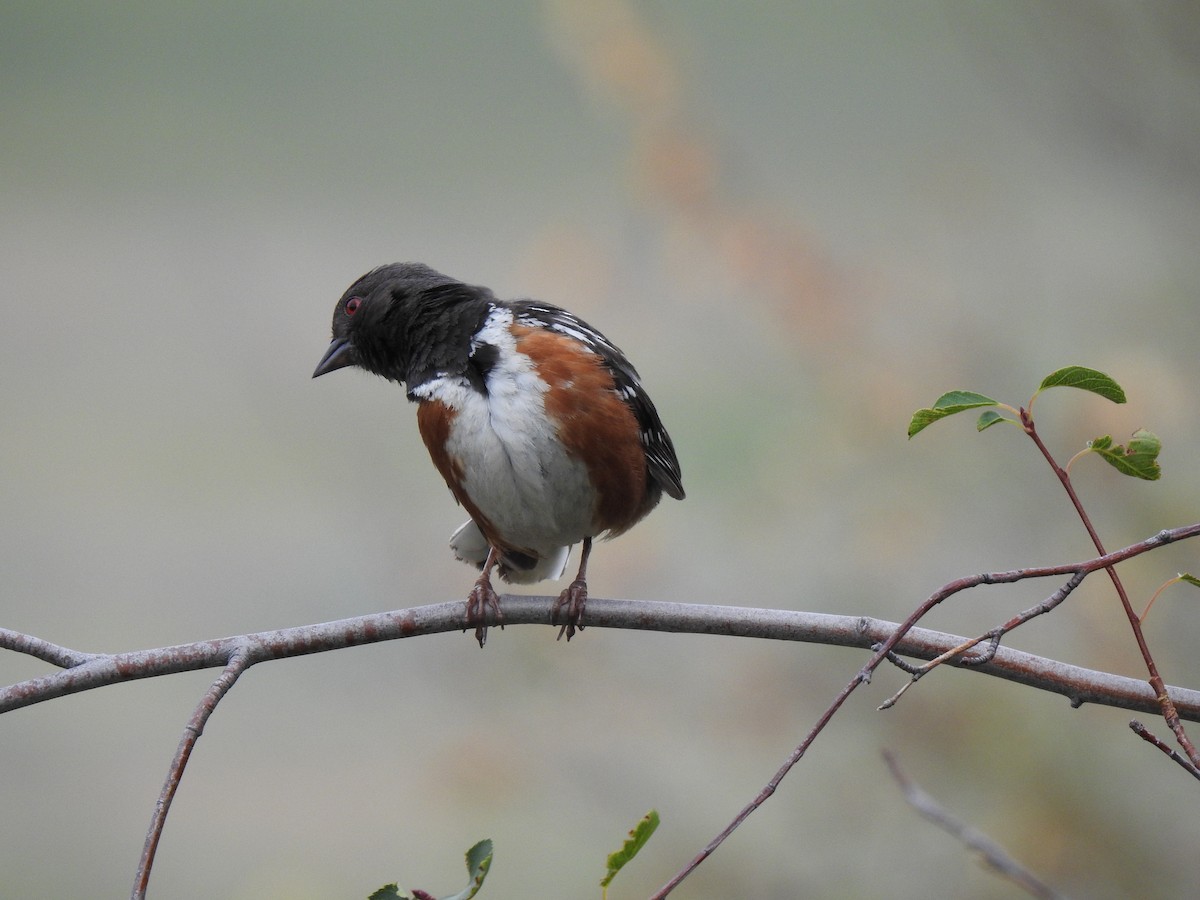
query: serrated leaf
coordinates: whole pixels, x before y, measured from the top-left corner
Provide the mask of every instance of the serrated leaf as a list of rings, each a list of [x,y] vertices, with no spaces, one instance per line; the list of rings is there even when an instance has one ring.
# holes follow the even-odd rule
[[[401,893],[396,883],[390,883],[370,894],[368,900],[409,900],[409,895],[406,893]]]
[[[480,841],[468,850],[465,855],[466,865],[470,879],[469,885],[461,891],[442,900],[470,900],[475,897],[481,887],[492,862],[493,854],[493,845],[491,839],[485,839]]]
[[[1128,447],[1114,443],[1110,434],[1090,441],[1089,448],[1123,474],[1148,480],[1158,480],[1161,476],[1161,470],[1156,459],[1161,449],[1161,442],[1156,435],[1140,428],[1131,437]]]
[[[1050,387],[1061,386],[1073,387],[1095,393],[1115,403],[1122,404],[1126,402],[1126,397],[1122,387],[1106,374],[1083,366],[1068,366],[1054,372],[1044,378],[1038,389],[1039,392]]]
[[[998,401],[977,393],[966,391],[952,391],[941,395],[932,407],[917,410],[913,415],[908,428],[908,437],[910,438],[934,422],[946,417],[966,410],[997,405]]]
[[[1014,420],[1004,416],[992,410],[987,410],[980,415],[976,423],[977,431],[981,432],[987,428],[1000,422],[1013,422]]]
[[[600,884],[602,888],[607,888],[620,869],[636,856],[660,824],[660,817],[656,810],[651,809],[630,832],[621,849],[609,855],[607,859],[607,874]]]

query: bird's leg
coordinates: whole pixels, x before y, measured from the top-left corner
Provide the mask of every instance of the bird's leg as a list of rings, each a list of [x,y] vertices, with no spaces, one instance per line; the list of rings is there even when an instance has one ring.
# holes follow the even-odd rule
[[[499,602],[499,598],[491,584],[491,573],[499,558],[499,554],[495,546],[489,546],[489,551],[481,573],[467,597],[465,620],[467,627],[475,626],[475,637],[481,649],[485,645],[487,633],[486,613],[489,608],[495,613],[496,621],[503,630],[503,616]]]
[[[564,632],[569,642],[577,630],[581,632],[584,628],[582,621],[587,599],[586,570],[592,544],[591,536],[583,538],[580,564],[576,578],[559,596],[553,604],[551,612],[551,623],[554,624],[560,611],[565,607],[565,619],[561,627],[557,639],[562,639]]]

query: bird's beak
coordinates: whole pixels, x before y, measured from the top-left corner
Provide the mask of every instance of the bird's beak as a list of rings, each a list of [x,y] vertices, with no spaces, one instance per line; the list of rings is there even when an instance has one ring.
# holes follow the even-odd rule
[[[357,355],[353,343],[347,338],[334,338],[330,344],[315,370],[312,377],[317,377],[347,366],[354,365],[357,361]]]

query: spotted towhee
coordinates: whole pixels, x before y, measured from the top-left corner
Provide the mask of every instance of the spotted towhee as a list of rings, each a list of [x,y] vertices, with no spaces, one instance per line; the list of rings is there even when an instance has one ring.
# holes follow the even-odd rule
[[[399,263],[376,268],[352,284],[335,306],[331,342],[313,378],[352,364],[406,386],[409,399],[417,403],[418,427],[432,458],[453,494],[472,516],[450,539],[456,556],[483,569],[467,599],[467,619],[482,647],[486,634],[483,615],[489,606],[502,619],[490,576],[494,567],[509,582],[528,583],[561,576],[572,544],[583,541],[578,575],[553,605],[552,622],[565,609],[563,629],[569,640],[581,623],[587,596],[586,569],[593,538],[622,534],[652,511],[664,492],[677,500],[684,497],[679,464],[671,441],[631,362],[602,334],[565,309],[531,300],[502,301],[486,288],[462,283],[419,263]]]

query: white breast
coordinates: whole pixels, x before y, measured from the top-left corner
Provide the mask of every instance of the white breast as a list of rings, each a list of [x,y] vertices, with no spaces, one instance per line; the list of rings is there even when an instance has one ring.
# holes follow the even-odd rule
[[[592,533],[593,508],[586,470],[582,463],[565,453],[546,417],[544,399],[548,386],[533,370],[530,359],[517,351],[511,330],[512,311],[498,308],[490,314],[474,345],[490,344],[498,348],[497,362],[486,378],[486,396],[473,388],[464,376],[442,376],[413,389],[413,395],[441,402],[456,412],[447,443],[447,452],[463,466],[465,491],[508,543],[545,556]]]

